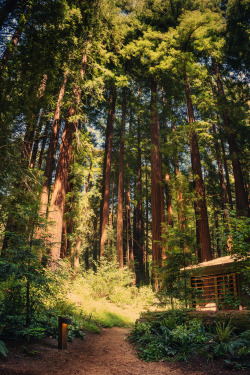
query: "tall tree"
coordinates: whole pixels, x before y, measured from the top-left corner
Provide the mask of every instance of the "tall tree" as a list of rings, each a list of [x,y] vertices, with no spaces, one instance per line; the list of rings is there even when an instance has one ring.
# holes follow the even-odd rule
[[[156,264],[161,265],[162,255],[162,248],[161,244],[162,238],[162,223],[164,223],[164,206],[162,184],[162,164],[160,148],[160,131],[158,111],[157,104],[157,85],[156,81],[152,76],[151,81],[151,196],[152,218],[152,252],[153,260]]]
[[[123,88],[122,93],[122,117],[121,122],[120,143],[119,164],[118,187],[118,196],[117,219],[117,257],[120,268],[123,268],[123,212],[123,208],[124,174],[124,137],[125,131],[126,109],[126,88]]]
[[[136,196],[136,200],[137,202],[135,210],[136,210],[135,220],[134,243],[133,249],[134,255],[134,261],[136,278],[136,282],[138,285],[143,281],[144,275],[144,270],[143,255],[144,251],[143,246],[143,223],[142,200],[142,158],[141,143],[142,139],[141,134],[141,97],[140,86],[138,89],[138,102],[137,135],[138,140],[137,145],[137,173]]]
[[[196,203],[198,218],[198,230],[200,250],[200,262],[211,260],[212,259],[211,242],[209,228],[207,209],[205,194],[205,188],[203,180],[200,157],[197,135],[196,131],[191,127],[190,136],[191,140],[190,144],[191,158],[192,168],[194,176],[194,185],[196,193]],[[184,73],[185,87],[186,100],[187,106],[187,111],[188,121],[189,125],[195,124],[195,120],[193,107],[191,95],[191,91],[189,79],[186,72]]]
[[[100,221],[100,257],[105,257],[105,246],[107,239],[107,228],[109,221],[109,207],[110,189],[111,167],[112,148],[113,138],[113,133],[115,113],[116,99],[117,94],[116,93],[116,87],[114,86],[110,89],[109,100],[109,105],[107,121],[106,134],[104,161],[103,177],[102,194],[101,210]]]
[[[234,132],[233,131],[228,114],[228,110],[224,107],[223,112],[224,129],[226,134],[229,146],[230,153],[232,158],[233,171],[235,184],[236,204],[237,211],[239,215],[243,215],[248,216],[248,201],[246,192],[244,187],[244,183],[241,165],[239,158],[239,154]],[[219,96],[223,99],[225,98],[224,88],[222,82],[218,63],[214,60],[214,66]]]

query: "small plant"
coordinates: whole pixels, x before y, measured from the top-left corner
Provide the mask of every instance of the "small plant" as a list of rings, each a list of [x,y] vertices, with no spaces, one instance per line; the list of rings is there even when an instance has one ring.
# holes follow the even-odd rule
[[[5,344],[1,339],[0,341],[0,353],[5,357],[7,357],[8,351],[8,350]],[[2,326],[0,329],[0,335],[2,332],[4,327]]]
[[[225,322],[221,323],[220,322],[216,322],[216,331],[219,341],[219,342],[224,343],[230,342],[229,341],[231,337],[232,332],[234,331],[234,327],[231,324],[231,320],[228,324],[228,325],[225,326]]]
[[[223,297],[223,300],[219,302],[219,306],[218,304],[219,309],[224,308],[222,309],[227,309],[238,310],[239,306],[241,303],[239,298],[232,293],[233,292],[228,291]]]
[[[8,351],[5,344],[1,339],[0,342],[0,353],[5,357],[7,357]]]

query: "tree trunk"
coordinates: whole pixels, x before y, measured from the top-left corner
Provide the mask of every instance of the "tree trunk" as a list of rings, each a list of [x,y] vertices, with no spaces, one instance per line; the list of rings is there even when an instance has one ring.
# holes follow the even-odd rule
[[[233,131],[228,114],[228,109],[223,109],[223,115],[224,127],[228,142],[230,153],[232,160],[233,171],[235,183],[236,207],[238,215],[248,216],[248,201],[246,192],[244,186],[244,182],[242,173],[241,164],[238,155],[238,149]],[[221,78],[218,63],[214,62],[214,68],[216,76],[218,92],[221,99],[225,98],[225,95]]]
[[[120,268],[123,268],[123,206],[124,172],[124,141],[125,127],[126,105],[126,88],[123,88],[122,95],[122,118],[121,123],[120,144],[119,165],[118,188],[118,197],[117,220],[117,259]]]
[[[68,113],[63,134],[62,139],[56,173],[55,180],[51,197],[48,219],[50,223],[47,229],[51,250],[52,261],[57,261],[60,257],[61,240],[62,234],[63,216],[65,205],[65,198],[68,179],[70,162],[72,153],[72,145],[77,126],[77,121],[72,121],[69,119],[77,113],[74,108],[70,106]]]
[[[50,205],[49,209],[48,220],[51,224],[49,225],[47,230],[50,244],[52,261],[56,261],[60,258],[60,253],[62,234],[63,215],[65,206],[65,198],[70,166],[72,159],[72,155],[73,141],[78,124],[78,120],[71,120],[71,118],[77,115],[77,109],[80,103],[81,97],[81,90],[76,84],[73,89],[73,96],[72,94],[73,105],[69,107],[61,143],[60,150],[55,179],[52,192]],[[65,87],[67,81],[67,77],[65,74],[63,85],[60,91],[57,108],[60,114],[61,103],[64,95]],[[81,78],[83,81],[87,60],[87,55],[85,52],[82,58],[80,72]],[[56,129],[58,124],[55,124],[54,146],[56,143]],[[50,157],[52,157],[55,148],[52,145]],[[45,206],[42,210],[46,210]],[[47,167],[51,169],[51,166]]]
[[[37,92],[35,102],[37,99],[37,103],[35,103],[34,113],[31,117],[31,119],[27,122],[25,132],[22,149],[21,152],[21,157],[23,164],[24,167],[27,168],[29,164],[31,156],[32,150],[32,146],[34,141],[36,128],[37,128],[37,116],[39,120],[40,118],[40,111],[36,108],[38,107],[39,109],[39,99],[41,99],[44,94],[46,88],[47,78],[48,78],[47,74],[44,74]],[[37,114],[38,110],[39,112],[38,116]]]
[[[94,217],[93,228],[93,271],[96,272],[97,268],[98,252],[99,243],[98,242],[98,220],[97,216]]]
[[[153,260],[157,265],[161,265],[162,255],[162,247],[160,243],[162,240],[162,224],[164,221],[164,205],[163,200],[162,177],[162,163],[160,149],[160,130],[158,113],[157,102],[157,84],[154,78],[151,78],[151,196],[152,218],[152,256]]]
[[[229,173],[227,159],[224,144],[222,138],[221,139],[221,146],[223,157],[223,162],[225,174],[226,181],[226,185],[228,197],[229,202],[231,210],[233,210],[233,206],[232,195],[231,185],[229,175]]]
[[[111,166],[112,147],[113,139],[113,132],[115,112],[116,98],[116,87],[113,87],[110,92],[109,101],[109,109],[107,122],[106,135],[105,153],[104,158],[103,185],[102,194],[101,212],[100,221],[100,257],[105,257],[105,246],[107,239],[107,228],[109,221],[109,206],[110,188]]]
[[[68,244],[67,233],[67,221],[63,216],[62,231],[62,239],[60,253],[60,257],[61,259],[65,259],[67,256],[67,248]],[[65,216],[66,210],[65,209],[63,215],[64,217]]]
[[[215,150],[216,157],[218,170],[220,184],[221,196],[222,204],[222,208],[224,211],[228,202],[226,186],[224,178],[223,169],[222,159],[221,159],[219,143],[218,144],[218,140],[216,137],[217,133],[215,125],[213,123],[213,131],[215,136],[214,140]]]
[[[127,249],[126,254],[127,252],[127,260],[128,266],[130,269],[132,265],[133,266],[134,259],[133,254],[132,237],[131,228],[131,220],[130,201],[130,181],[128,177],[126,185],[127,184],[125,195],[126,213],[126,226],[127,242],[126,240],[127,245]]]
[[[192,168],[194,176],[194,183],[196,194],[197,202],[198,226],[200,246],[200,262],[211,260],[212,259],[211,242],[209,230],[209,225],[208,221],[207,208],[205,194],[205,189],[202,174],[199,149],[198,143],[197,134],[192,128],[190,135],[191,141],[190,147],[191,151],[191,160]],[[193,107],[191,96],[191,92],[189,80],[185,71],[185,89],[187,108],[188,123],[192,126],[195,122]]]
[[[146,183],[145,181],[146,187],[145,185],[146,191],[146,233],[146,237],[145,262],[145,281],[146,285],[149,285],[150,281],[149,276],[149,208],[148,189],[148,174],[147,163],[146,165]]]
[[[134,247],[133,245],[134,260],[136,279],[136,284],[139,285],[143,279],[144,274],[143,253],[143,225],[142,202],[142,178],[141,163],[142,165],[141,158],[141,127],[140,110],[141,112],[140,103],[140,87],[138,90],[138,103],[139,101],[138,115],[137,138],[138,138],[137,151],[137,176],[136,197],[137,201],[136,208],[136,219],[135,223],[136,231],[136,237],[134,234]]]
[[[49,120],[47,120],[43,135],[42,135],[41,139],[42,137],[42,143],[40,152],[38,162],[38,166],[37,166],[40,171],[42,165],[44,153],[47,139],[48,135],[49,126],[50,124]]]
[[[65,91],[67,80],[67,75],[65,74],[63,82],[59,94],[56,108],[55,112],[51,131],[49,147],[47,153],[46,163],[44,175],[43,186],[42,190],[40,203],[39,216],[45,219],[46,217],[48,205],[50,189],[54,167],[55,161],[56,148],[60,129],[61,122],[60,118],[61,108]],[[36,235],[38,239],[41,235],[42,228],[38,228]],[[42,160],[41,153],[38,164],[38,168],[41,167]],[[46,142],[46,138],[44,138],[44,147]],[[74,115],[73,109],[71,111]],[[70,114],[70,108],[68,113]]]
[[[34,142],[32,151],[30,164],[30,168],[35,168],[36,161],[38,150],[39,142],[41,138],[41,132],[43,124],[43,113],[41,113],[39,117],[39,124],[36,133]]]
[[[172,200],[171,191],[169,185],[170,178],[170,174],[167,172],[165,176],[165,191],[166,197],[167,217],[167,225],[173,226],[173,217]],[[162,87],[162,94],[163,114],[163,127],[166,131],[167,129],[167,124],[165,115],[167,106],[166,104],[166,100],[165,96],[164,87]],[[165,163],[167,170],[169,170],[169,164],[168,157],[165,157],[164,163]],[[171,115],[171,125],[172,131],[174,131],[174,127],[172,117]],[[164,143],[166,143],[166,138],[164,135],[163,141],[164,139]],[[171,114],[172,116],[172,106],[170,103]]]

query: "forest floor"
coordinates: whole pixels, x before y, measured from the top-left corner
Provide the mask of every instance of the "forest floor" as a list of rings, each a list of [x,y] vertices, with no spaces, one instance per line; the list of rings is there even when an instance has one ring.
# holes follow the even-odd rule
[[[9,355],[6,359],[0,358],[0,375],[7,375],[86,375],[164,375],[224,375],[234,374],[241,375],[246,375],[247,371],[238,371],[226,369],[223,361],[215,361],[207,364],[203,361],[196,358],[189,362],[170,363],[168,362],[153,362],[147,363],[139,359],[137,355],[136,350],[133,346],[127,339],[129,333],[128,329],[115,327],[114,328],[102,329],[101,334],[87,333],[84,340],[76,339],[71,343],[68,343],[67,350],[57,350],[57,341],[52,339],[46,339],[29,343],[22,341],[5,341],[9,351]]]

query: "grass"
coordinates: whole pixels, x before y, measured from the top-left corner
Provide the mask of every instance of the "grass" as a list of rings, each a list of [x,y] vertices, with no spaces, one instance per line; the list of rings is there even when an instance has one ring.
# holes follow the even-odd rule
[[[133,327],[136,320],[140,317],[140,313],[147,310],[152,304],[155,297],[150,287],[142,287],[141,289],[131,286],[123,287],[119,285],[109,292],[111,294],[104,297],[97,295],[86,277],[79,276],[71,285],[67,297],[69,304],[74,304],[76,307],[76,313],[84,319],[83,327],[88,331],[98,332],[100,327],[111,327],[116,326],[129,328]]]

